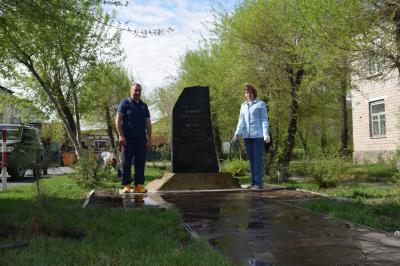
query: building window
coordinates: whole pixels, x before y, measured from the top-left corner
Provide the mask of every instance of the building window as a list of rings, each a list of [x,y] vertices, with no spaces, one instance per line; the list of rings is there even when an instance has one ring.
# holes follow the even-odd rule
[[[367,77],[371,77],[380,74],[382,67],[382,63],[378,56],[376,55],[369,55],[368,59],[367,70]]]
[[[380,100],[378,101],[370,102],[369,104],[370,116],[370,136],[373,137],[385,137],[386,133],[385,113],[385,109],[384,100]]]

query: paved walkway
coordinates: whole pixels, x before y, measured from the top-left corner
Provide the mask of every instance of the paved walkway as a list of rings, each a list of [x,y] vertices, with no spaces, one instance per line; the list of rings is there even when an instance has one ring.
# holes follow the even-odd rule
[[[34,182],[33,173],[32,175],[32,170],[28,170],[25,172],[25,176],[24,178],[16,179],[7,179],[7,188],[11,188],[19,186],[24,185],[30,184]],[[44,177],[48,177],[66,174],[74,173],[75,171],[73,168],[66,166],[62,167],[54,167],[48,168],[48,175],[42,176]],[[2,190],[2,179],[0,174],[0,190]]]
[[[396,265],[400,265],[400,238],[363,227],[310,212],[287,204],[284,200],[291,200],[290,196],[285,198],[273,192],[249,192],[173,194],[157,195],[149,195],[145,202],[167,202],[182,210],[184,222],[197,234],[206,239],[225,255],[231,259],[235,265]],[[133,203],[124,206],[139,206]]]

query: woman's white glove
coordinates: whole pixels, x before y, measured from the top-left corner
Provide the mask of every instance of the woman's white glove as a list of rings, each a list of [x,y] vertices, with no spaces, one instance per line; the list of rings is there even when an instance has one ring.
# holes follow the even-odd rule
[[[270,141],[270,136],[268,135],[266,136],[264,136],[264,141],[267,143],[271,142]]]
[[[235,136],[231,139],[231,143],[235,143],[239,140],[238,139],[237,135],[233,135]]]

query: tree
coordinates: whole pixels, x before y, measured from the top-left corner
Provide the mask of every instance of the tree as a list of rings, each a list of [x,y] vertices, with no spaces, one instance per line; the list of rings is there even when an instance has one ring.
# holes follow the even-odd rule
[[[107,127],[107,131],[111,144],[112,149],[116,153],[117,150],[115,145],[114,134],[113,132],[116,132],[113,118],[116,116],[117,107],[120,100],[129,96],[129,90],[131,81],[127,72],[123,66],[110,63],[102,63],[93,68],[92,68],[84,85],[85,89],[79,94],[79,98],[83,105],[81,109],[88,121],[95,121],[93,122],[103,121]]]
[[[104,59],[108,57],[118,58],[121,52],[118,47],[119,39],[119,32],[111,33],[107,26],[110,20],[109,16],[103,12],[98,1],[85,0],[81,1],[58,0],[49,2],[36,0],[37,1],[20,1],[16,2],[10,1],[1,2],[0,25],[0,58],[5,63],[1,69],[2,73],[20,84],[30,84],[38,96],[36,100],[45,103],[49,102],[64,125],[78,156],[81,148],[80,137],[80,118],[78,94],[88,70],[100,57]]]

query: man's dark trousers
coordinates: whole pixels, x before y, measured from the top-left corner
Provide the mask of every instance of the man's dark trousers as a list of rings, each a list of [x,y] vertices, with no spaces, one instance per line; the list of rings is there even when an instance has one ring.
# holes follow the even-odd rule
[[[134,182],[135,185],[140,184],[144,184],[144,171],[146,159],[147,151],[147,139],[127,139],[125,147],[122,148],[122,185],[129,185],[131,182],[131,171],[132,161],[133,159],[134,169],[135,169]]]

